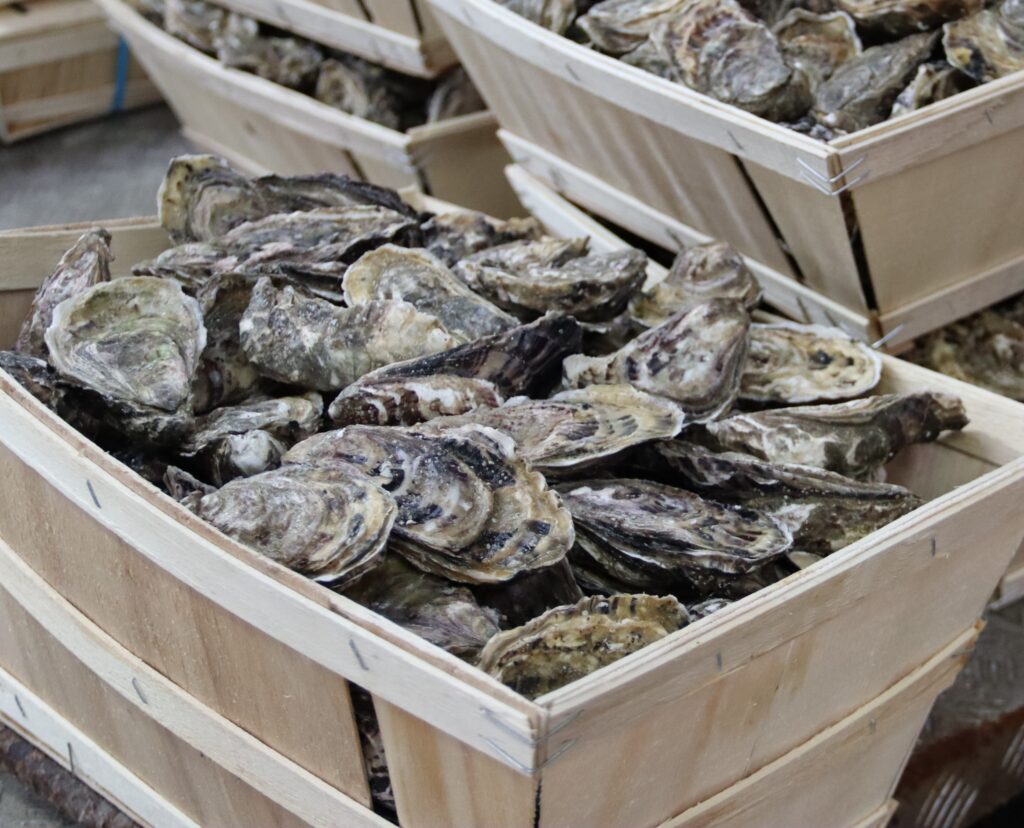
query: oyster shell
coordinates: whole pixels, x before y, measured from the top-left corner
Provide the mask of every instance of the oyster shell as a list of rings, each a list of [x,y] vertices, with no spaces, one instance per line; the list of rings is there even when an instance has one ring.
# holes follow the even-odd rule
[[[495,219],[475,211],[459,211],[431,216],[421,227],[424,245],[429,252],[451,268],[461,259],[483,250],[516,241],[541,239],[543,229],[535,218],[514,218],[506,221]]]
[[[412,425],[439,417],[464,414],[482,406],[489,407],[500,406],[504,401],[504,397],[493,383],[487,380],[444,374],[411,378],[360,380],[344,389],[330,405],[329,416],[336,425],[364,424],[377,425]]]
[[[519,454],[534,468],[546,473],[582,467],[646,441],[672,438],[682,429],[683,417],[679,408],[667,400],[639,391],[628,385],[604,385],[563,392],[548,400],[533,400],[523,397],[514,398],[497,408],[480,408],[461,416],[435,419],[421,428],[434,432],[473,423],[494,428],[507,434],[515,441]]]
[[[434,123],[485,110],[486,105],[465,69],[459,66],[449,72],[441,79],[427,101],[426,123]]]
[[[303,396],[295,396],[264,400],[235,406],[219,408],[204,416],[196,418],[193,432],[181,448],[183,456],[191,456],[211,444],[230,435],[242,435],[255,430],[265,431],[289,445],[307,438],[319,430],[323,409],[323,401],[319,394],[311,392]]]
[[[316,99],[343,112],[372,121],[392,129],[400,129],[401,123],[400,109],[401,105],[386,82],[384,70],[354,56],[348,55],[323,61],[316,84],[315,95]]]
[[[55,370],[43,360],[26,353],[0,350],[0,369],[8,374],[46,407],[60,413],[64,406],[65,384]]]
[[[398,512],[392,498],[353,466],[337,463],[328,469],[291,466],[232,481],[217,491],[204,495],[197,505],[198,515],[226,534],[264,555],[320,582],[338,585],[350,583],[378,564]]]
[[[473,591],[481,605],[494,610],[499,617],[499,625],[504,628],[519,626],[555,607],[575,603],[584,597],[575,579],[572,568],[567,558],[563,558],[560,562],[549,567],[528,572],[500,584],[474,586]]]
[[[514,275],[525,275],[531,267],[557,268],[587,254],[589,245],[589,238],[585,237],[565,239],[543,236],[538,239],[523,239],[489,247],[465,257],[456,265],[453,272],[464,280],[471,281],[462,275],[466,267],[493,268]]]
[[[620,59],[623,63],[631,65],[665,79],[674,80],[672,64],[668,61],[656,45],[648,38],[633,50],[622,55]]]
[[[34,296],[30,310],[22,325],[15,347],[17,351],[45,359],[47,351],[44,335],[51,322],[55,307],[63,301],[80,293],[98,283],[110,280],[109,262],[113,259],[109,246],[111,237],[107,230],[99,229],[86,232],[62,256],[55,271],[45,280]]]
[[[483,264],[474,257],[459,264],[458,269],[461,278],[476,292],[486,297],[499,307],[526,318],[537,316],[551,310],[566,312],[586,321],[604,321],[619,315],[645,280],[647,257],[641,251],[630,249],[579,257],[558,265],[548,266],[537,264],[514,270]],[[478,255],[486,259],[487,251]]]
[[[156,278],[136,277],[100,283],[63,301],[54,308],[51,323],[45,335],[50,361],[59,372],[110,398],[173,413],[188,404],[191,386],[206,339],[201,310],[196,300],[184,294],[177,284]]]
[[[752,325],[749,350],[741,381],[739,398],[749,402],[791,405],[821,401],[835,401],[851,399],[867,393],[877,386],[881,378],[882,365],[880,356],[864,343],[851,339],[836,328],[792,323]]]
[[[1024,0],[1001,0],[1003,1],[963,19],[948,23],[944,27],[943,44],[947,61],[979,82],[987,82],[1024,69]]]
[[[826,126],[852,132],[882,121],[890,114],[894,101],[914,76],[919,66],[929,58],[934,49],[938,35],[934,32],[908,36],[901,40],[872,47],[840,66],[815,92],[814,113],[818,120]]]
[[[226,66],[250,72],[284,86],[295,89],[304,89],[314,81],[323,59],[323,54],[319,47],[310,42],[288,37],[264,37],[260,35],[258,21],[235,13],[230,13],[216,43],[216,53],[219,60]]]
[[[232,480],[242,477],[248,477],[277,468],[283,455],[287,450],[287,446],[266,430],[255,429],[247,432],[227,434],[211,440],[196,456],[196,461],[211,482],[219,487]]]
[[[711,445],[717,450],[743,452],[773,463],[792,463],[811,466],[853,476],[865,476],[875,471],[907,445],[935,440],[943,430],[961,430],[968,422],[962,402],[957,398],[939,391],[883,395],[831,405],[805,406],[734,415],[706,426]]]
[[[676,80],[697,91],[760,116],[776,121],[795,120],[807,111],[812,101],[807,79],[788,65],[777,40],[768,27],[733,0],[688,0],[677,13],[659,22],[651,35],[651,39],[672,66]]]
[[[173,465],[168,465],[164,471],[162,483],[163,487],[173,499],[182,503],[191,509],[193,505],[197,505],[202,496],[216,491],[216,487],[204,482],[185,470]]]
[[[731,599],[721,598],[712,598],[696,604],[689,605],[687,608],[691,617],[691,621],[695,621],[705,617],[726,607],[732,603]]]
[[[226,10],[216,5],[198,0],[165,0],[163,26],[166,31],[194,47],[208,54],[215,54],[217,45],[229,14]]]
[[[637,320],[648,326],[660,325],[673,315],[713,298],[732,298],[740,301],[751,311],[761,300],[761,287],[740,254],[724,241],[690,246],[678,254],[665,278],[648,290],[635,296],[630,305],[630,311]]]
[[[657,23],[678,13],[688,0],[603,0],[593,5],[575,21],[597,49],[608,54],[619,55],[632,51],[646,41]]]
[[[832,75],[836,68],[862,52],[862,45],[853,21],[849,15],[841,11],[820,15],[796,7],[772,28],[780,43],[784,54],[789,64],[808,78],[812,91]]]
[[[573,682],[686,626],[690,619],[685,607],[675,599],[641,594],[586,598],[571,606],[555,608],[522,626],[494,636],[483,649],[478,667],[528,698],[536,698]]]
[[[562,365],[566,387],[581,387],[586,385],[628,383],[640,390],[674,400],[682,409],[688,423],[706,422],[719,416],[731,406],[737,396],[749,341],[749,318],[742,304],[734,299],[713,299],[672,316],[664,323],[643,333],[618,351],[606,357],[569,356]]]
[[[454,655],[473,661],[487,641],[499,631],[497,613],[480,606],[470,590],[415,568],[396,555],[387,555],[382,564],[344,592],[346,596]]]
[[[532,22],[559,34],[564,34],[569,27],[576,15],[576,0],[496,0],[499,4]]]
[[[343,283],[345,302],[351,306],[375,300],[401,300],[410,303],[420,311],[435,316],[453,334],[467,341],[502,332],[518,324],[517,320],[472,291],[453,275],[444,264],[425,250],[404,248],[389,244],[366,253],[347,269]]]
[[[893,106],[890,117],[895,117],[924,107],[964,91],[972,85],[972,80],[965,74],[941,61],[935,61],[918,67],[917,73],[908,85],[898,96]]]
[[[984,6],[984,0],[834,0],[837,7],[851,16],[861,28],[877,34],[881,33],[891,37],[900,37],[918,32],[930,31],[948,21],[957,20],[979,11]]]
[[[254,288],[251,302],[240,323],[241,344],[247,356],[261,374],[280,381],[325,391],[343,388],[375,368],[454,347],[458,343],[435,317],[421,313],[408,303],[396,301],[374,301],[351,308],[341,308],[323,300],[301,297],[289,286],[278,292],[269,279],[263,278]]]
[[[406,429],[371,426],[353,426],[315,436],[294,446],[284,457],[285,464],[311,464],[330,469],[334,463],[355,464],[392,494],[398,506],[398,517],[390,546],[422,570],[465,583],[494,583],[508,580],[520,573],[554,564],[563,558],[573,539],[572,520],[556,494],[548,489],[542,475],[529,469],[516,454],[513,441],[502,433],[472,424],[434,436]]]

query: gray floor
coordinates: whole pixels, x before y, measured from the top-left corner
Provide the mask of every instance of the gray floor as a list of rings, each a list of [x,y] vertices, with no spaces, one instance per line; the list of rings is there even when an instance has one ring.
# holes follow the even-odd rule
[[[0,827],[5,828],[71,828],[75,824],[63,819],[55,813],[47,803],[39,799],[16,778],[0,771]]]

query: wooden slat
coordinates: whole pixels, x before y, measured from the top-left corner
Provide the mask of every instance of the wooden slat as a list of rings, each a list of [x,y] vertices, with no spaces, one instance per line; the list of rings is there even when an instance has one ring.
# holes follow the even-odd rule
[[[421,33],[418,21],[418,16],[414,8],[415,0],[362,0],[375,24],[411,37],[419,38]]]

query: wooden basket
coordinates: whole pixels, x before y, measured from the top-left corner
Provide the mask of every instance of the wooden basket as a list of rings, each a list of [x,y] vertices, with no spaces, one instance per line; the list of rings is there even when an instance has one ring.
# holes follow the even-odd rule
[[[881,710],[944,659],[964,650],[977,618],[1024,534],[1024,419],[1018,404],[887,356],[882,390],[934,388],[962,396],[972,422],[963,432],[909,450],[888,468],[889,477],[932,499],[916,511],[830,557],[572,685],[532,702],[394,624],[232,542],[87,441],[0,372],[0,584],[22,611],[7,627],[18,646],[4,648],[0,666],[78,732],[194,822],[204,826],[381,826],[367,807],[369,796],[349,698],[349,681],[373,694],[403,826],[555,827],[560,826],[747,825],[755,806],[762,825],[789,828],[791,815],[836,804],[829,825],[854,825],[880,814],[940,680],[890,717]],[[0,233],[0,347],[10,346],[35,289],[83,226]],[[152,220],[110,222],[117,269],[158,253],[168,242]],[[860,780],[846,799],[819,773]],[[592,222],[596,250],[622,244]],[[794,788],[765,778],[784,771],[800,781]],[[12,717],[22,730],[33,731],[30,719]],[[810,790],[819,801],[794,802]]]
[[[1024,287],[1024,236],[1011,218],[1024,213],[1024,192],[1017,175],[1024,146],[1024,72],[987,84],[918,111],[824,144],[555,35],[489,0],[432,0],[442,28],[509,137],[508,147],[518,162],[583,205],[655,241],[680,246],[713,237],[727,240],[784,281],[808,287],[798,318],[833,321],[870,339],[888,336],[894,345],[998,300]],[[850,233],[844,210],[854,216],[860,233]],[[793,301],[779,305],[793,314]]]
[[[120,0],[97,0],[115,27],[125,37],[181,121],[185,135],[201,147],[229,159],[236,166],[251,173],[301,174],[328,171],[348,174],[390,187],[415,186],[434,195],[499,216],[513,215],[521,210],[501,172],[509,157],[495,135],[495,123],[489,112],[470,114],[400,132],[342,112],[311,97],[246,72],[229,68],[160,29]]]
[[[157,101],[161,97],[137,63],[129,58],[126,48],[108,28],[102,13],[91,0],[35,0],[29,4],[13,6],[0,5],[0,143],[9,143],[55,128]]]

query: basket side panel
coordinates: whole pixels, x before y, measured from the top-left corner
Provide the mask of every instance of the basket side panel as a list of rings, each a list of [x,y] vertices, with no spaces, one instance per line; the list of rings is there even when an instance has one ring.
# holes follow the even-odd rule
[[[411,37],[419,37],[421,33],[417,15],[413,7],[415,0],[362,0],[369,12],[374,23],[383,27]]]
[[[20,290],[0,292],[0,349],[11,349],[18,336],[23,321],[26,317],[35,294],[35,289]]]

